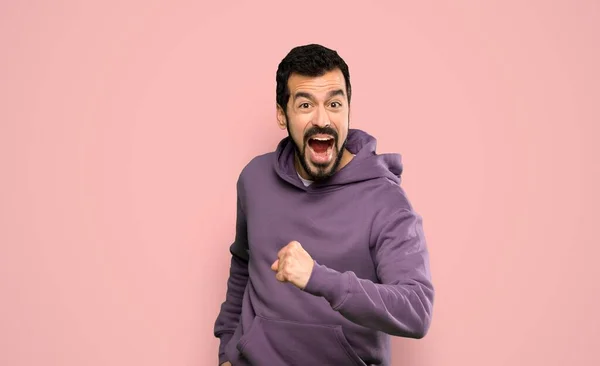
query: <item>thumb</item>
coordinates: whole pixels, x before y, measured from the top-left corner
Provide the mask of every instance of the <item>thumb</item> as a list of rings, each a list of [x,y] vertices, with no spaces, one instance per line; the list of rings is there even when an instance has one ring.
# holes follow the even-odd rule
[[[271,269],[274,271],[277,271],[279,266],[279,259],[278,259],[271,265]]]

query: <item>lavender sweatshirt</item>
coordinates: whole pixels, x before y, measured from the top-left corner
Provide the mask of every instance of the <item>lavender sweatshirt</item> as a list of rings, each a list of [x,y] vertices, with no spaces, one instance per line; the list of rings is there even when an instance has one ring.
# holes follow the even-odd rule
[[[305,187],[297,175],[294,165],[294,150],[290,138],[284,138],[273,152],[256,157],[242,170],[237,183],[237,218],[235,239],[229,248],[232,255],[226,296],[215,323],[214,334],[220,339],[219,363],[229,361],[234,365],[280,366],[293,365],[390,365],[390,336],[421,338],[427,333],[431,322],[434,291],[431,280],[428,254],[421,218],[413,209],[400,185],[402,166],[400,154],[376,154],[376,140],[364,131],[350,129],[346,148],[357,156],[327,181]],[[288,283],[279,283],[270,267],[281,248],[294,240],[298,241],[316,262],[306,289],[301,290]]]

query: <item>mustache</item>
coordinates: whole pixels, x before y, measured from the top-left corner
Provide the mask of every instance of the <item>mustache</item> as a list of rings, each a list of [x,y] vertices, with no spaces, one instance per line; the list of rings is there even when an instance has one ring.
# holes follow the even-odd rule
[[[336,143],[338,139],[338,135],[337,131],[330,127],[321,127],[315,126],[306,131],[304,138],[304,143],[307,143],[309,139],[316,135],[321,134],[331,135]]]

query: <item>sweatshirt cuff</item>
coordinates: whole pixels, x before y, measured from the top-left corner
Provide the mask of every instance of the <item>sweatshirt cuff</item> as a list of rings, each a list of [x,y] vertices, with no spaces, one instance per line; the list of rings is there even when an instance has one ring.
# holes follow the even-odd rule
[[[311,275],[304,291],[313,295],[324,297],[329,303],[335,309],[342,305],[349,292],[349,279],[348,274],[338,272],[325,266],[320,264],[315,261]]]
[[[224,362],[229,361],[228,357],[225,353],[225,349],[227,345],[230,341],[234,334],[235,333],[225,332],[227,333],[222,333],[219,338],[220,340],[218,359],[219,359],[219,365],[223,364]]]

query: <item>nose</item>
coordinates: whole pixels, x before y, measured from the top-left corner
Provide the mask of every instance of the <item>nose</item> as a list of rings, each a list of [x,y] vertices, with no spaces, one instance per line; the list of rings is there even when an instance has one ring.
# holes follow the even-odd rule
[[[330,126],[330,123],[329,116],[324,106],[320,106],[320,107],[316,109],[316,113],[313,120],[313,125],[320,127],[326,127]]]

